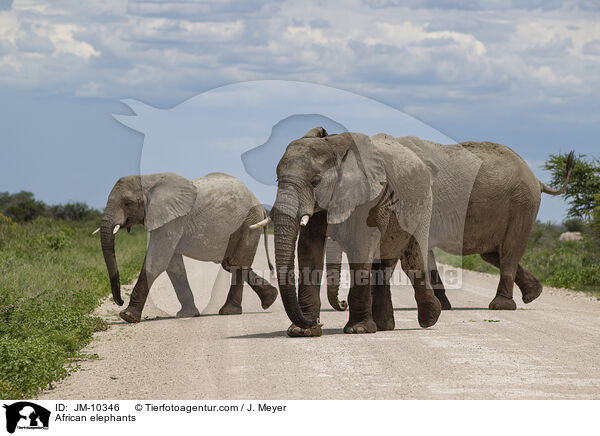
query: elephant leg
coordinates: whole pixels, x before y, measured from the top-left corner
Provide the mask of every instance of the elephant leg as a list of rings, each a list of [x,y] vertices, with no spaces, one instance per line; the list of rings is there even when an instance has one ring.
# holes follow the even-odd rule
[[[496,253],[498,260],[498,266],[500,270],[500,280],[498,286],[496,295],[489,305],[489,310],[516,310],[516,304],[513,298],[513,291],[518,265],[518,259],[515,259],[516,256],[505,253],[502,254]],[[491,259],[493,256],[489,256]]]
[[[521,291],[522,295],[522,301],[526,304],[530,303],[540,296],[543,290],[543,286],[536,278],[532,273],[520,265],[518,265],[515,282],[519,287]]]
[[[251,268],[248,268],[244,278],[252,289],[254,290],[259,297],[261,301],[261,307],[266,310],[268,308],[273,304],[277,297],[278,293],[277,289],[273,286],[266,280],[262,277],[254,272]]]
[[[195,305],[193,295],[188,280],[182,255],[176,253],[173,256],[167,268],[167,273],[176,293],[176,295],[181,305],[181,309],[177,313],[177,317],[190,317],[199,316],[200,313]]]
[[[242,312],[241,304],[242,300],[243,283],[247,282],[260,298],[262,308],[266,309],[271,306],[276,299],[278,292],[268,281],[254,272],[251,268],[260,238],[260,231],[248,227],[263,219],[264,209],[259,205],[250,210],[243,225],[231,235],[222,264],[223,268],[232,274],[231,286],[226,303],[220,310],[219,314],[238,314]]]
[[[150,288],[158,276],[166,270],[174,254],[175,249],[183,232],[183,228],[176,221],[151,232],[145,259],[142,269],[132,292],[129,303],[127,308],[120,312],[120,317],[127,322],[139,322],[141,319],[141,314],[146,301]]]
[[[451,304],[447,298],[445,289],[437,268],[437,264],[432,250],[428,250],[428,266],[430,273],[430,281],[436,297],[441,303],[442,310],[451,310]]]
[[[344,333],[375,333],[377,330],[377,325],[374,320],[372,313],[373,299],[371,289],[371,262],[358,263],[350,262],[350,270],[351,284],[348,296],[349,313],[349,320],[344,329]]]
[[[415,292],[415,297],[418,309],[418,320],[421,327],[426,328],[434,325],[437,321],[441,312],[441,303],[436,297],[431,286],[428,268],[425,266],[424,256],[427,256],[427,251],[422,249],[416,238],[412,236],[408,245],[401,257],[401,264],[402,268],[411,281]]]
[[[393,330],[395,325],[394,318],[390,287],[390,281],[398,259],[385,259],[383,260],[375,261],[372,266],[371,275],[372,305],[372,310],[373,318],[379,331],[389,330]]]
[[[536,299],[541,293],[543,289],[542,285],[531,272],[526,269],[519,264],[516,271],[515,282],[521,290],[522,295],[522,299],[525,304],[529,303]],[[495,251],[494,253],[486,253],[480,255],[482,259],[500,269],[500,255]]]
[[[511,264],[507,264],[507,262],[503,262],[501,257],[500,268],[500,279],[496,295],[489,305],[489,310],[516,310],[516,304],[513,298],[513,292],[515,276],[516,276],[517,265]]]
[[[254,208],[249,211],[245,221],[240,227],[231,234],[226,248],[224,257],[221,264],[224,270],[231,274],[230,288],[227,297],[226,301],[219,311],[219,315],[236,315],[242,313],[242,295],[244,282],[247,278],[247,270],[253,261],[260,236],[258,231],[249,229],[248,222],[255,218],[254,222],[258,221],[258,210]]]
[[[231,273],[231,282],[230,287],[226,301],[219,311],[219,315],[236,315],[242,313],[242,294],[244,281],[243,277],[244,271],[242,267],[234,266],[229,266],[223,265],[223,268],[227,271]]]
[[[519,263],[526,249],[532,227],[535,220],[535,211],[520,208],[515,210],[511,216],[511,220],[504,239],[497,253],[499,258],[500,280],[498,287],[497,294],[488,307],[494,310],[516,310],[516,304],[513,299],[513,290],[518,270]],[[542,291],[538,289],[533,291],[534,294]],[[532,294],[526,298],[532,301]],[[523,278],[528,279],[527,274]]]
[[[323,271],[325,243],[327,227],[326,214],[322,212],[313,215],[306,227],[301,227],[298,242],[298,262],[299,266],[298,299],[300,307],[305,317],[309,319],[319,319],[321,303],[320,298],[320,289]],[[322,332],[321,326],[318,322],[314,327],[303,329],[293,324],[287,329],[287,334],[292,337],[321,336]]]

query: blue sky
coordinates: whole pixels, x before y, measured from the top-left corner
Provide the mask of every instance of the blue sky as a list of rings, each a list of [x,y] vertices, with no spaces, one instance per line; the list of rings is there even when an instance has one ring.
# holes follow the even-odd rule
[[[106,0],[0,1],[0,191],[30,190],[43,200],[52,203],[79,200],[101,208],[116,178],[139,171],[144,136],[113,119],[112,114],[133,114],[121,100],[134,99],[165,110],[219,86],[251,80],[278,79],[321,84],[369,98],[402,111],[454,140],[489,140],[509,145],[526,159],[540,178],[549,179],[539,167],[549,154],[572,149],[600,157],[598,141],[600,126],[600,3],[593,1],[411,1],[375,0],[332,2],[310,1],[179,1],[171,2]],[[539,219],[561,221],[565,208],[561,200],[544,197]],[[400,137],[406,132],[386,132]]]

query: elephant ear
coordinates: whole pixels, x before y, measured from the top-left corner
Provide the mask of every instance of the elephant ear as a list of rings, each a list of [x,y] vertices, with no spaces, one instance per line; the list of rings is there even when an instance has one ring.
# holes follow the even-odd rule
[[[147,230],[152,231],[179,217],[182,217],[190,212],[195,202],[197,194],[197,190],[192,182],[185,178],[173,173],[162,173],[152,175],[142,176],[142,188],[144,193],[146,213],[145,216],[145,226]]]
[[[340,157],[337,168],[337,176],[327,208],[328,214],[328,223],[335,224],[345,221],[352,213],[357,206],[373,200],[380,194],[386,182],[386,173],[383,159],[367,135],[355,133],[345,133],[338,135],[333,141],[329,141]],[[330,136],[325,139],[334,138]]]

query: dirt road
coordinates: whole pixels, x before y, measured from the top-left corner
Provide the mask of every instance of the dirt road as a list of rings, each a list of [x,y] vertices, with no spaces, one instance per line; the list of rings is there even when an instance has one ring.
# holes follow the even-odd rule
[[[170,317],[179,307],[167,277],[161,276],[151,291],[143,322],[134,325],[123,323],[116,315],[118,307],[109,300],[98,310],[109,320],[109,331],[99,333],[84,352],[99,355],[98,359],[81,362],[81,370],[70,376],[53,390],[41,394],[41,399],[545,399],[600,398],[600,301],[579,293],[546,288],[538,300],[525,307],[516,288],[518,310],[513,312],[488,312],[487,307],[495,292],[497,277],[464,271],[461,289],[447,291],[454,309],[443,313],[435,327],[419,329],[411,288],[403,286],[393,286],[396,330],[368,335],[344,335],[341,330],[349,314],[330,310],[323,289],[323,336],[319,338],[288,338],[285,333],[289,323],[279,298],[267,312],[261,310],[258,299],[248,286],[244,291],[244,314],[240,316],[204,315],[190,320]],[[215,312],[224,301],[229,279],[228,273],[220,273],[217,265],[186,261],[189,277],[199,309],[209,304],[208,312]],[[254,268],[266,270],[265,257],[261,242]],[[213,284],[216,290],[212,302],[207,301]]]

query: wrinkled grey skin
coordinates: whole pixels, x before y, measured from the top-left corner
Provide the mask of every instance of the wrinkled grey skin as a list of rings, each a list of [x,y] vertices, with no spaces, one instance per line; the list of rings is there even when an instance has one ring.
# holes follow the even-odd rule
[[[102,249],[109,275],[114,301],[122,306],[119,275],[115,256],[113,228],[117,225],[127,229],[141,223],[150,233],[145,261],[132,293],[128,307],[119,314],[126,322],[139,322],[149,290],[155,279],[166,270],[182,307],[177,317],[199,316],[187,278],[182,255],[198,260],[219,263],[232,274],[231,286],[226,303],[220,310],[219,314],[239,314],[242,310],[241,305],[243,282],[247,281],[260,297],[263,309],[268,307],[276,300],[277,290],[250,269],[255,255],[260,236],[260,229],[253,230],[248,227],[264,219],[266,213],[254,195],[238,179],[222,173],[212,173],[202,178],[191,181],[173,173],[162,173],[149,175],[122,177],[114,186],[109,196],[101,224],[101,237]]]
[[[421,327],[429,327],[437,321],[441,310],[440,303],[434,295],[427,272],[427,243],[431,213],[431,178],[428,168],[409,148],[401,146],[393,137],[381,134],[371,138],[357,133],[328,134],[321,126],[308,132],[304,137],[289,144],[277,167],[278,189],[276,200],[271,213],[275,230],[276,266],[281,297],[288,316],[293,323],[288,330],[289,336],[321,336],[319,320],[320,303],[319,292],[323,269],[325,240],[329,235],[348,255],[352,282],[348,298],[349,320],[344,329],[344,333],[373,333],[378,330],[394,329],[393,311],[390,297],[385,295],[390,281],[371,287],[371,274],[379,270],[389,272],[401,257],[402,266],[412,279],[418,308],[418,319]],[[299,275],[298,296],[294,276],[296,240],[298,244]],[[299,224],[304,215],[311,217],[304,228]]]
[[[432,249],[436,247],[455,255],[479,254],[484,260],[500,269],[500,280],[496,295],[489,305],[489,309],[504,310],[513,310],[517,307],[513,297],[514,282],[520,287],[523,303],[530,303],[541,294],[543,287],[533,275],[518,263],[525,252],[531,230],[535,221],[541,201],[541,194],[560,195],[566,187],[574,162],[570,158],[565,184],[561,190],[552,190],[538,180],[521,157],[508,147],[490,142],[466,142],[453,146],[442,145],[408,136],[397,138],[398,142],[409,148],[433,170],[433,210],[430,231],[428,261],[432,285],[443,309],[450,309],[451,305],[445,294],[445,289],[438,273]],[[330,292],[337,291],[334,286]]]

